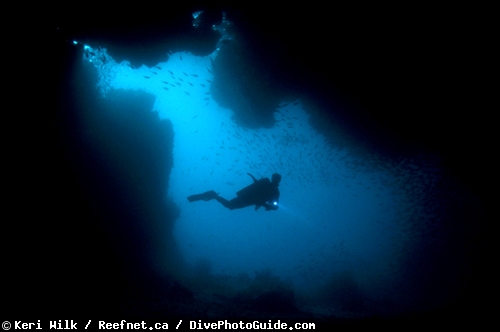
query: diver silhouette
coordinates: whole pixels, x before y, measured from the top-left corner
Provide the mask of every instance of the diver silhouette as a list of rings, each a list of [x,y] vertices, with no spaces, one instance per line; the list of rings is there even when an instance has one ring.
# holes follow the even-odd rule
[[[272,174],[272,180],[265,178],[258,180],[248,172],[247,174],[255,181],[250,185],[240,190],[235,194],[238,196],[230,200],[220,197],[215,191],[211,190],[204,193],[188,196],[187,199],[191,202],[202,200],[207,201],[214,199],[230,210],[243,208],[254,205],[257,211],[262,205],[266,211],[277,210],[280,193],[278,187],[281,180],[281,175],[277,173]]]

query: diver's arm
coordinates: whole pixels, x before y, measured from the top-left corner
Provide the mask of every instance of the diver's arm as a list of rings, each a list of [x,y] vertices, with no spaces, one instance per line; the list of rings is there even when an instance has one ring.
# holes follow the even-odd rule
[[[257,182],[258,181],[252,174],[248,173],[246,174],[248,175],[252,178],[254,182]]]

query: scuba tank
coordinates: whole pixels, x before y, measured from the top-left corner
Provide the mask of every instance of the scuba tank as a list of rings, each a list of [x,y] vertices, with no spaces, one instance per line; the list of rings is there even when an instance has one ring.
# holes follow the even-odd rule
[[[256,197],[261,198],[263,193],[265,193],[271,184],[271,181],[267,178],[263,178],[259,180],[258,180],[246,187],[238,191],[236,194],[239,197]]]

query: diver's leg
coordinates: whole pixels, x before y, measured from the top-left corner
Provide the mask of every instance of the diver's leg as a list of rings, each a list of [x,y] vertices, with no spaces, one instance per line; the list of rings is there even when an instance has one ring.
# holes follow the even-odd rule
[[[230,202],[226,199],[222,197],[218,196],[214,198],[225,207],[228,208],[230,208]]]
[[[215,199],[219,202],[225,207],[231,210],[236,209],[243,208],[251,205],[254,205],[239,197],[233,198],[233,199],[229,201],[219,196],[216,196]]]

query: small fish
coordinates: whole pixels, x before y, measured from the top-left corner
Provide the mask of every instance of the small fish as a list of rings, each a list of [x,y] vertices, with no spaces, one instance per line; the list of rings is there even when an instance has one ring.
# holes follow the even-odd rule
[[[200,86],[205,87],[205,85],[204,84],[200,84]]]
[[[161,81],[162,83],[167,84],[169,83],[166,81]]]
[[[188,84],[191,84],[189,85],[194,86],[192,83],[188,82]]]
[[[172,71],[168,70],[168,71],[171,75],[175,75],[174,74]]]
[[[161,67],[157,65],[156,67],[155,65],[156,68],[161,70],[162,68]]]
[[[170,90],[166,87],[163,87],[164,90]]]
[[[185,76],[189,76],[187,73],[183,72],[183,73]]]
[[[195,77],[199,77],[198,76],[197,74],[191,74],[191,76]]]
[[[143,76],[144,78],[149,79],[151,77],[147,76]]]

